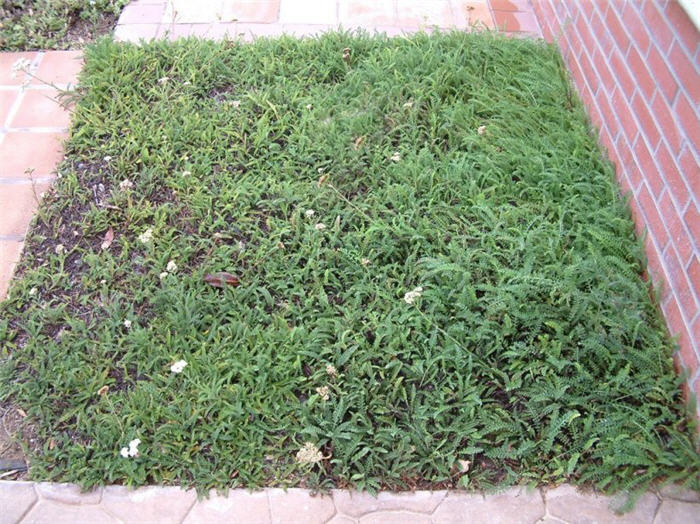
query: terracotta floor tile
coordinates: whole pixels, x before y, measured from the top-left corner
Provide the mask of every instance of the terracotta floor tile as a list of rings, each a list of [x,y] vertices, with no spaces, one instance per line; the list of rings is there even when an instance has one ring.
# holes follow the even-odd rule
[[[165,3],[155,4],[131,3],[122,12],[119,19],[119,24],[156,24],[160,23],[165,12]]]
[[[174,23],[179,24],[204,23],[211,23],[216,22],[222,19],[223,11],[223,0],[210,0],[195,3],[188,0],[169,0],[166,7],[166,11],[163,18],[163,25]]]
[[[18,110],[10,122],[8,127],[13,128],[50,127],[57,128],[67,128],[70,123],[70,113],[61,106],[57,98],[58,92],[52,89],[33,89],[35,90],[26,90]]]
[[[24,236],[35,212],[42,194],[51,186],[47,182],[36,184],[27,183],[17,184],[0,184],[0,236]]]
[[[5,127],[7,118],[9,113],[15,102],[19,94],[19,89],[15,90],[4,90],[0,91],[0,127]]]
[[[22,73],[16,74],[13,78],[12,68],[16,61],[20,59],[27,59],[32,62],[37,55],[37,52],[2,52],[0,55],[0,85],[21,85],[26,76]]]
[[[452,9],[448,0],[401,0],[397,7],[398,25],[411,27],[428,25],[430,26],[449,27],[453,25]]]
[[[134,42],[136,43],[142,40],[151,40],[156,37],[160,26],[157,24],[129,24],[125,25],[118,25],[115,29],[114,38],[118,41]]]
[[[479,1],[469,0],[453,0],[453,10],[455,18],[455,27],[467,29],[476,24],[479,27],[494,28],[493,19],[487,2],[483,0]]]
[[[35,75],[39,80],[33,79],[31,83],[35,85],[42,82],[58,84],[75,84],[77,80],[77,76],[82,67],[82,51],[47,51],[41,59]]]
[[[23,242],[19,241],[4,241],[0,240],[0,300],[6,297],[6,295],[15,265],[19,260],[23,246]]]
[[[278,21],[280,6],[280,0],[244,0],[233,2],[229,1],[224,2],[222,9],[222,22],[235,21],[254,23],[272,23]]]
[[[365,26],[370,28],[378,26],[391,26],[396,25],[393,2],[389,0],[339,0],[339,23],[345,27]]]
[[[489,0],[491,7],[494,11],[518,11],[527,12],[532,11],[528,3],[528,0]]]
[[[281,24],[336,24],[338,21],[336,3],[326,0],[281,0],[279,20]]]
[[[62,158],[62,140],[67,137],[67,133],[45,133],[9,132],[0,144],[0,177],[4,178],[11,177],[29,177],[26,170],[32,170],[32,177],[46,176],[52,174]]]
[[[497,11],[493,12],[496,28],[508,32],[526,32],[539,33],[539,27],[536,19],[533,13]]]

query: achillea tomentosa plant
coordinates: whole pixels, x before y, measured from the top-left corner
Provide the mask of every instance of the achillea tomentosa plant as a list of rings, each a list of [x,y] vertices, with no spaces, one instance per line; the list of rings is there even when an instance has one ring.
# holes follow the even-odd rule
[[[612,491],[644,489],[657,480],[682,481],[697,489],[698,453],[671,359],[672,346],[642,274],[643,256],[629,214],[552,48],[541,43],[460,33],[392,39],[335,33],[316,40],[261,40],[251,45],[189,41],[132,46],[103,41],[88,49],[62,178],[43,202],[9,300],[0,306],[0,343],[7,355],[0,379],[3,399],[25,409],[38,440],[56,442],[32,454],[32,477],[93,484],[107,482],[185,484],[199,487],[301,485],[323,488],[351,485],[363,489],[461,486],[470,488],[569,481]],[[118,452],[137,435],[141,447],[124,461]]]

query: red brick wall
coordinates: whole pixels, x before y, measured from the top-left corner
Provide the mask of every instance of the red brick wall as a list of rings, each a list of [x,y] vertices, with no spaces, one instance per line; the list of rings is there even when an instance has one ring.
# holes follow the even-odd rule
[[[599,134],[599,140],[616,166],[618,179],[623,191],[630,193],[630,203],[639,234],[646,230],[645,242],[650,275],[662,286],[661,304],[670,332],[678,337],[679,349],[676,362],[689,371],[688,386],[700,398],[700,34],[677,0],[531,0],[545,39],[559,46],[575,85]]]

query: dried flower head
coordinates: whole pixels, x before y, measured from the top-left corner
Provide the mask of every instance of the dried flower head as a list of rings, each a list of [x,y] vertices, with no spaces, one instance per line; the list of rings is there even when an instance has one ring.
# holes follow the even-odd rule
[[[55,253],[59,255],[64,253],[65,251],[65,247],[62,245],[64,244],[57,244],[54,249]]]
[[[132,321],[128,319],[125,319],[123,322],[123,324],[126,329],[130,329],[132,325]]]
[[[321,231],[325,230],[326,229],[326,225],[322,223],[318,223],[314,226],[316,230]]]
[[[423,291],[423,288],[419,286],[412,290],[404,294],[404,301],[408,304],[413,304],[415,300],[421,296]]]
[[[403,104],[404,109],[405,108],[411,108],[413,106],[413,102],[410,101]]]
[[[170,274],[166,271],[159,273],[159,279],[162,280],[168,276]]]
[[[178,268],[176,264],[173,260],[171,260],[167,263],[166,270],[169,272],[175,272]]]
[[[362,259],[361,257],[361,264],[364,266],[366,266],[370,264],[370,260],[367,258],[363,257]]]
[[[312,209],[307,209],[305,212],[305,216],[308,218],[312,217],[315,215],[315,211]]]
[[[486,131],[486,126],[484,125],[482,125],[477,128],[477,132],[479,135],[483,135]]]
[[[395,162],[399,162],[401,160],[401,156],[399,152],[397,151],[391,156],[391,160]]]
[[[337,375],[337,369],[332,364],[328,364],[325,369],[325,372],[331,377],[336,377]]]
[[[36,287],[32,287],[28,292],[29,296],[34,296],[37,294],[37,290],[38,291]]]
[[[329,400],[330,396],[330,390],[328,386],[320,386],[322,387],[317,387],[315,390],[320,397],[325,401]]]
[[[133,184],[129,179],[125,179],[119,183],[119,186],[120,190],[125,190],[133,188]]]
[[[305,442],[304,446],[297,452],[296,457],[297,461],[302,464],[309,463],[313,464],[319,462],[323,459],[323,455],[316,445],[311,442]]]

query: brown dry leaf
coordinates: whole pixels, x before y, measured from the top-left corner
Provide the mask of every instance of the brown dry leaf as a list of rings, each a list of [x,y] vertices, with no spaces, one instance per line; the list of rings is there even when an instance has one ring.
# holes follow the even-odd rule
[[[113,228],[110,227],[106,233],[105,234],[104,239],[101,245],[101,249],[104,250],[108,250],[111,245],[114,239],[114,232]]]
[[[20,408],[16,408],[17,413],[23,418],[26,418],[27,416],[26,412],[22,409]]]
[[[238,286],[240,283],[238,277],[227,272],[218,272],[220,273],[208,274],[204,276],[204,281],[214,287],[221,288],[228,286]]]
[[[49,441],[48,448],[49,446],[49,450],[53,450],[54,449],[56,444],[54,439],[52,437]]]
[[[104,385],[98,390],[97,395],[100,396],[104,396],[108,393],[109,389],[109,387],[108,385]]]
[[[318,188],[321,188],[327,180],[328,176],[327,174],[323,174],[318,180],[317,185]]]
[[[354,142],[354,148],[357,152],[362,145],[365,139],[365,137],[364,135],[356,138]]]

